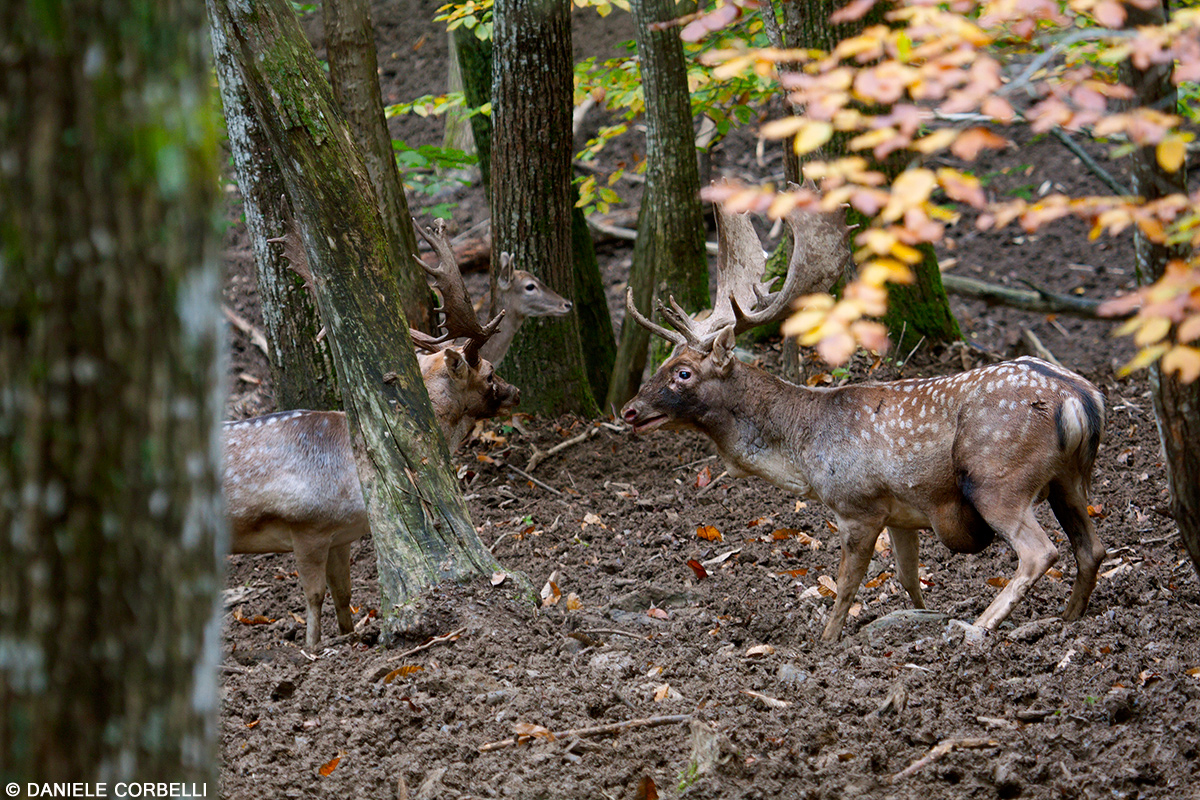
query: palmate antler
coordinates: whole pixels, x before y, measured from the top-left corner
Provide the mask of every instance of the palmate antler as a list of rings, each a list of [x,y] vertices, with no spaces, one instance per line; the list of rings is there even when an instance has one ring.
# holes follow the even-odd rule
[[[439,327],[444,331],[436,337],[410,328],[415,346],[428,351],[436,351],[455,339],[464,338],[468,340],[462,353],[471,367],[479,365],[479,349],[495,334],[504,315],[503,310],[485,325],[479,323],[446,233],[444,220],[438,219],[429,231],[415,224],[416,232],[431,246],[438,258],[438,264],[432,267],[417,258],[432,280],[442,304],[435,310],[443,314]]]
[[[794,245],[783,286],[776,292],[769,291],[772,281],[762,281],[767,260],[748,213],[730,213],[718,204],[718,280],[712,311],[702,319],[690,316],[670,296],[669,306],[658,300],[658,312],[675,330],[666,328],[647,319],[634,306],[631,288],[626,293],[626,310],[640,325],[667,340],[703,353],[710,351],[719,331],[731,326],[738,335],[758,326],[779,320],[786,316],[793,300],[802,295],[828,289],[843,274],[850,256],[847,240],[849,232],[842,212],[820,213],[795,208],[787,217]]]

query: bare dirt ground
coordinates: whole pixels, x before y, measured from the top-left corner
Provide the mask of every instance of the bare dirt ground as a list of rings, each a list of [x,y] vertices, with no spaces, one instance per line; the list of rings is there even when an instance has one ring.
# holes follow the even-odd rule
[[[1015,352],[1024,329],[1032,330],[1060,360],[1104,389],[1110,410],[1091,500],[1109,554],[1087,615],[1075,623],[1059,621],[1075,569],[1058,524],[1042,513],[1062,558],[998,632],[975,646],[946,617],[888,616],[909,606],[888,551],[879,554],[840,644],[817,641],[832,602],[815,590],[822,576],[835,576],[839,549],[820,504],[800,502],[759,480],[725,480],[711,447],[699,436],[664,433],[638,438],[601,425],[593,438],[543,463],[535,475],[553,491],[516,476],[502,464],[525,467],[531,455],[597,425],[593,421],[519,418],[519,427],[497,422],[492,437],[457,454],[475,524],[500,561],[542,585],[554,574],[563,599],[542,609],[484,581],[434,592],[425,601],[430,627],[390,651],[379,646],[374,552],[369,540],[358,545],[352,569],[358,636],[327,640],[322,653],[303,653],[302,601],[291,556],[231,556],[225,650],[222,795],[232,798],[288,797],[469,798],[635,798],[650,779],[664,798],[1200,798],[1200,589],[1170,522],[1155,511],[1167,496],[1146,378],[1116,380],[1113,369],[1132,354],[1128,344],[1108,338],[1110,326],[953,301],[970,347],[929,348],[879,361],[859,356],[848,379],[947,374]],[[1083,226],[1065,224],[1034,236],[1013,229],[983,234],[963,225],[943,253],[958,272],[1018,286],[1024,279],[1054,291],[1104,297],[1132,284],[1130,243],[1088,244]],[[436,2],[422,2],[419,18],[376,3],[384,97],[390,103],[441,89],[446,43],[431,21]],[[974,620],[1016,566],[1012,553],[998,543],[979,556],[953,555],[930,537],[923,541],[921,574],[928,604],[954,620]],[[976,168],[996,196],[1060,187],[1099,193],[1102,186],[1054,140],[1026,140]],[[243,336],[231,336],[231,415],[273,410],[266,364]],[[518,723],[565,730],[680,714],[684,721],[584,738],[545,740],[481,752],[481,745],[511,738]],[[228,303],[253,322],[259,319],[245,234],[235,223],[228,236]],[[632,37],[626,21],[588,18],[576,21],[577,46],[593,52]],[[724,144],[717,168],[768,175],[777,165],[755,163],[752,138]],[[394,119],[394,133],[412,143],[437,143],[441,128],[430,120]],[[619,296],[630,251],[606,243],[600,251],[607,282]],[[456,217],[463,228],[487,214],[477,186],[462,193]],[[458,637],[405,657],[402,649],[459,629]],[[749,355],[776,369],[778,343]],[[238,624],[233,612],[275,620],[263,625]],[[805,372],[817,379],[829,369],[809,359]],[[700,526],[713,526],[723,540],[700,539]],[[709,562],[702,580],[686,562]],[[305,21],[319,47],[319,19]],[[327,602],[324,631],[337,630]]]

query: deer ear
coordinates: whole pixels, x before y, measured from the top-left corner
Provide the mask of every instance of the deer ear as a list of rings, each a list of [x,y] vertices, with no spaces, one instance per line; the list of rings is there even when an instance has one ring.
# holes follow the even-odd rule
[[[511,285],[514,278],[513,255],[503,251],[500,255],[499,268],[496,274],[497,285],[503,290],[507,290]]]
[[[736,356],[734,355],[735,339],[734,327],[730,325],[722,329],[717,335],[713,343],[711,354],[712,362],[721,376],[727,375],[731,369]]]
[[[468,366],[466,359],[456,350],[452,348],[448,348],[443,351],[447,370],[456,380],[464,380],[467,378]]]

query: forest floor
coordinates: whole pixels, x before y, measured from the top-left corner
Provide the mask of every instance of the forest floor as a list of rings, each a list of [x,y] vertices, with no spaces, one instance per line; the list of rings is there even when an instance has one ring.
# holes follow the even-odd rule
[[[394,650],[378,646],[376,561],[369,537],[357,545],[352,570],[358,634],[340,638],[327,601],[322,652],[304,653],[303,603],[290,554],[229,558],[222,727],[223,797],[519,798],[631,798],[648,796],[704,798],[1200,798],[1200,590],[1171,522],[1159,513],[1167,491],[1146,376],[1116,379],[1114,369],[1133,355],[1129,343],[1110,338],[1111,325],[952,300],[969,346],[928,347],[878,360],[859,355],[845,376],[805,357],[806,378],[821,383],[948,374],[1018,352],[1027,329],[1065,364],[1103,388],[1108,404],[1107,431],[1095,472],[1091,502],[1108,554],[1087,615],[1071,624],[1059,620],[1076,568],[1062,532],[1044,508],[1038,514],[1062,558],[995,634],[973,644],[951,620],[974,620],[1016,568],[1013,554],[999,542],[978,556],[952,554],[930,537],[923,540],[921,574],[927,604],[942,615],[911,615],[886,548],[877,558],[840,643],[818,641],[832,602],[815,587],[836,573],[838,549],[828,513],[755,479],[727,480],[710,444],[697,435],[661,433],[638,438],[609,423],[574,419],[498,421],[456,456],[479,535],[505,566],[561,588],[561,601],[540,608],[487,581],[441,588],[424,600],[426,628]],[[1132,285],[1132,248],[1127,240],[1089,243],[1083,225],[1063,223],[1032,236],[1012,227],[987,234],[961,224],[941,253],[958,273],[1018,287],[1026,280],[1053,291],[1104,298]],[[440,90],[445,73],[445,37],[431,21],[438,2],[421,0],[417,19],[390,3],[375,3],[385,102],[397,102]],[[1055,139],[1028,139],[974,167],[997,198],[1056,190],[1102,193],[1104,188]],[[231,327],[230,414],[242,416],[274,410],[269,377],[261,355]],[[247,235],[236,221],[227,236],[227,304],[260,325]],[[592,55],[633,37],[627,19],[576,15],[576,50]],[[518,724],[562,731],[660,717],[681,720],[586,737],[539,737],[520,745],[481,751],[481,745],[511,739]],[[714,169],[761,178],[779,170],[778,157],[758,164],[752,137],[719,146]],[[431,198],[410,193],[414,209],[449,199],[461,230],[487,217],[478,185]],[[616,315],[631,255],[628,244],[597,245]],[[536,485],[504,468],[590,429],[594,436],[539,465]],[[393,120],[393,134],[413,144],[440,142],[440,122],[410,117]],[[777,370],[779,345],[775,342],[746,355]],[[450,632],[456,635],[409,656],[403,650]],[[609,165],[642,146],[635,142],[607,154]],[[320,15],[305,24],[320,48]],[[698,537],[702,525],[719,530],[720,541]],[[687,561],[708,564],[700,580]],[[269,624],[238,624],[262,615]]]

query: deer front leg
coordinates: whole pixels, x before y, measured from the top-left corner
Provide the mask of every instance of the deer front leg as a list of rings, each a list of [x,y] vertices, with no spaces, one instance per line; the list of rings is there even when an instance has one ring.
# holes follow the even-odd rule
[[[1058,559],[1058,552],[1035,518],[1032,506],[1028,506],[1022,515],[1010,522],[995,518],[981,508],[984,517],[1010,544],[1018,556],[1018,568],[1015,575],[976,621],[976,625],[992,631],[1008,617],[1015,606],[1029,591],[1035,583]]]
[[[846,519],[839,515],[837,519],[841,542],[841,553],[837,584],[837,595],[831,615],[820,638],[825,641],[836,641],[840,635],[853,600],[864,578],[873,554],[875,543],[883,527],[882,520],[874,519],[867,521]]]
[[[918,529],[897,528],[893,526],[889,530],[896,562],[899,581],[912,600],[914,607],[918,609],[926,609],[918,574],[919,558]]]
[[[351,543],[334,547],[329,550],[326,568],[326,575],[330,593],[333,600],[340,634],[346,634],[353,631],[353,624],[349,607],[351,595],[350,566]]]

